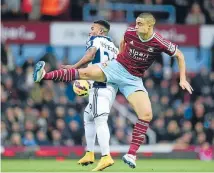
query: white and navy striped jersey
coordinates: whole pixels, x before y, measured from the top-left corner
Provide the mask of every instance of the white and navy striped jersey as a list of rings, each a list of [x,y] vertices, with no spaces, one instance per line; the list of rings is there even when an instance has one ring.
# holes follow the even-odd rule
[[[110,38],[111,37],[101,36],[91,36],[87,42],[86,45],[86,50],[91,49],[89,48],[94,47],[98,50],[97,51],[95,55],[94,60],[93,59],[92,64],[99,63],[103,63],[107,61],[112,61],[110,60],[116,59],[117,55],[119,51],[117,47],[114,44]]]

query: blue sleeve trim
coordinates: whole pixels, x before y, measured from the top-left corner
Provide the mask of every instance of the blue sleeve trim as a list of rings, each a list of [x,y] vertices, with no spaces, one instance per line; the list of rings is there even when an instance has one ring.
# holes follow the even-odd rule
[[[96,38],[104,38],[111,42],[112,42],[111,38],[107,36],[91,36],[88,41],[91,41],[95,39]]]
[[[87,41],[92,41],[96,38],[98,37],[96,36],[90,36],[89,40]]]

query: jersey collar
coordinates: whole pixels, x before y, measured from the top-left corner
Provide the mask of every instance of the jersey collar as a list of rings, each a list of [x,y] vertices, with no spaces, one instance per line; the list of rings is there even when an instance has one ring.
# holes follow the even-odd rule
[[[151,38],[152,40],[155,34],[155,31],[150,38],[146,40],[144,40],[136,33],[138,37],[141,41],[142,42],[147,42],[151,40]]]
[[[109,41],[113,42],[112,41],[111,38],[108,36],[102,36],[104,37]]]

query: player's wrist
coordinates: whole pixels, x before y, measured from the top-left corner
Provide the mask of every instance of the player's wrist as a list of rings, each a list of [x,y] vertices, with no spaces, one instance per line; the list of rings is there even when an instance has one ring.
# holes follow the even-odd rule
[[[186,76],[184,77],[180,77],[180,82],[185,81],[186,81]]]

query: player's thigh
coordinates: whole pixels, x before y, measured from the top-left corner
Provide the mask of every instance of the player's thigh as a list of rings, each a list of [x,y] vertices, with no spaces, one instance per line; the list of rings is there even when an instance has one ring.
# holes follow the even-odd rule
[[[91,98],[89,102],[92,106],[92,112],[94,119],[94,120],[98,117],[104,116],[108,116],[110,112],[111,106],[111,100],[110,100],[108,95],[111,94],[109,90],[104,90],[100,88],[93,88],[93,95],[91,95]]]
[[[92,65],[85,68],[78,69],[80,79],[87,80],[92,80],[100,82],[105,82],[106,80],[105,74],[104,73],[99,66],[95,64],[96,65]]]
[[[139,119],[141,119],[147,121],[151,121],[152,117],[152,109],[150,100],[147,92],[141,91],[138,91],[134,92],[127,97],[129,98],[127,98],[129,102],[135,111]]]
[[[84,111],[84,123],[90,123],[94,121],[92,114],[92,105],[89,103],[91,102],[89,102]]]

